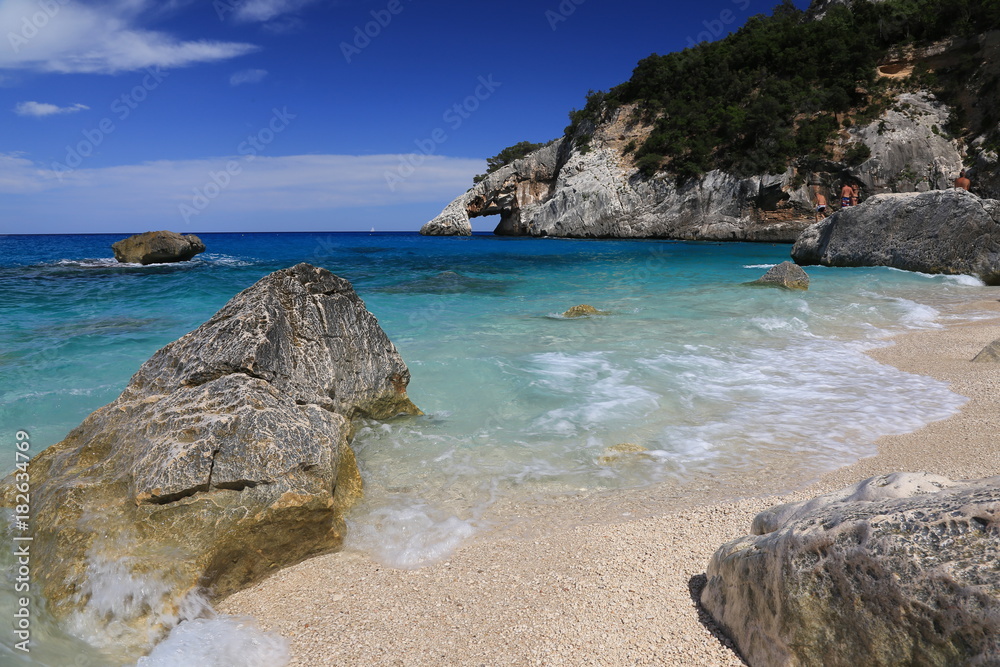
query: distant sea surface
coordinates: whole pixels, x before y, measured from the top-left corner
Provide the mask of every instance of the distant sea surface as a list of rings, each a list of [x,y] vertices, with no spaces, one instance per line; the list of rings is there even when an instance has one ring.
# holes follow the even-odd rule
[[[875,438],[908,431],[954,413],[965,402],[940,382],[879,365],[863,353],[893,333],[943,326],[953,304],[996,294],[971,277],[930,276],[882,268],[838,269],[807,267],[813,283],[806,293],[744,286],[790,255],[788,245],[501,238],[483,234],[459,239],[371,233],[200,234],[209,250],[188,263],[145,266],[117,264],[109,246],[124,235],[0,236],[0,472],[15,468],[15,433],[28,432],[33,454],[58,441],[95,409],[115,399],[141,364],[156,350],[200,325],[237,293],[269,273],[305,260],[348,279],[398,348],[413,374],[408,394],[427,416],[364,425],[354,442],[365,483],[365,498],[350,515],[348,546],[396,567],[417,567],[446,555],[477,530],[496,499],[536,498],[665,483],[681,485],[703,476],[766,470],[771,463],[793,461],[801,481],[874,452]],[[605,314],[570,320],[560,314],[576,304],[590,304]]]

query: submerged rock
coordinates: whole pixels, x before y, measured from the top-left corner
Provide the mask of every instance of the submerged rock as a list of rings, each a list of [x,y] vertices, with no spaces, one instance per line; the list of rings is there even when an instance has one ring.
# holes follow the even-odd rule
[[[750,283],[750,285],[769,286],[779,287],[790,289],[807,290],[810,282],[809,277],[803,269],[790,261],[786,261],[771,268],[759,279]]]
[[[972,359],[973,362],[1000,362],[1000,339],[998,339],[989,344]]]
[[[600,465],[606,466],[615,464],[620,462],[624,459],[635,458],[647,458],[650,456],[646,447],[633,443],[621,443],[605,448],[604,453],[596,459]]]
[[[601,311],[587,304],[580,304],[569,309],[562,314],[563,317],[568,318],[577,318],[595,315],[601,315],[608,314],[604,311]]]
[[[170,231],[152,231],[128,237],[111,245],[112,249],[117,260],[122,263],[137,263],[145,265],[155,263],[162,263],[186,261],[207,249],[204,244],[195,234],[183,235]]]
[[[982,199],[963,190],[952,189],[922,193],[879,195],[856,207],[847,208],[808,228],[797,240],[792,250],[792,257],[799,265],[852,266],[888,266],[900,269],[935,274],[969,274],[978,277],[989,285],[1000,285],[1000,201]]]
[[[1000,654],[1000,477],[960,483],[928,474],[900,473],[868,479],[851,488],[804,503],[779,506],[756,517],[751,535],[723,545],[711,558],[701,601],[751,665],[917,665],[997,664]]]
[[[41,452],[30,463],[34,536],[32,573],[57,618],[133,656],[148,649],[179,617],[196,614],[201,590],[222,597],[311,555],[339,548],[344,534],[343,513],[361,493],[361,481],[349,442],[357,416],[379,419],[420,412],[405,395],[410,376],[406,365],[348,281],[305,263],[269,275],[236,296],[201,327],[156,352],[135,374],[119,398],[89,416],[61,442]],[[9,478],[4,489],[6,504],[13,500]]]

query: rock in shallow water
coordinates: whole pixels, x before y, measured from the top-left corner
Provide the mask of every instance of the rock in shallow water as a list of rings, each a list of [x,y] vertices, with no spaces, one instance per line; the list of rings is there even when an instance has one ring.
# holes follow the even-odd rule
[[[155,263],[164,263],[186,261],[207,249],[204,244],[195,234],[183,235],[170,231],[151,231],[129,237],[111,245],[116,260],[122,263],[137,263],[145,265]]]
[[[809,278],[805,271],[795,264],[788,261],[786,261],[771,268],[759,279],[750,283],[750,285],[779,287],[790,289],[807,290],[810,282]]]
[[[761,514],[754,520],[753,535],[725,544],[714,554],[707,571],[708,580],[700,600],[752,665],[813,665],[836,666],[1000,664],[1000,477],[961,483],[926,474],[899,473],[868,479],[851,488],[804,503],[780,506]]]
[[[354,417],[382,418],[420,413],[407,397],[408,368],[348,281],[308,264],[273,273],[239,294],[202,326],[154,354],[135,374],[118,400],[94,412],[61,442],[41,452],[30,464],[34,534],[32,570],[54,614],[73,628],[132,656],[148,650],[204,588],[218,597],[234,592],[285,566],[341,545],[344,531],[343,513],[360,494],[361,482],[349,443]],[[9,477],[4,486],[5,504],[14,501]]]
[[[570,308],[562,314],[564,318],[575,318],[586,317],[594,315],[606,315],[606,311],[601,311],[587,304],[581,304]]]

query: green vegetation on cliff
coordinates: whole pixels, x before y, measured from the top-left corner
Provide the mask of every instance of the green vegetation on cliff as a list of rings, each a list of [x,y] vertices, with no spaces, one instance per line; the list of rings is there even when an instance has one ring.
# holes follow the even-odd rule
[[[622,104],[635,104],[645,119],[655,124],[651,135],[635,149],[636,164],[647,177],[665,167],[682,180],[719,168],[741,175],[783,172],[792,159],[826,159],[829,142],[850,119],[869,120],[881,113],[888,88],[897,84],[877,77],[877,64],[894,48],[957,36],[971,36],[1000,27],[1000,0],[887,0],[877,3],[860,0],[848,6],[834,4],[821,20],[813,20],[787,0],[769,16],[754,16],[741,29],[726,38],[662,56],[654,54],[639,62],[630,80],[606,92],[590,92],[584,109],[571,112],[567,136],[576,137],[578,147],[589,142],[587,124],[603,122]],[[914,82],[932,89],[948,102],[955,100],[978,62],[972,53],[967,64],[933,74],[915,74]],[[996,125],[997,110],[981,113],[975,128],[962,127],[965,119],[958,116],[947,130],[958,133],[968,128],[979,132]],[[853,163],[867,158],[857,149],[844,158]],[[997,88],[996,77],[979,83],[983,90]]]
[[[487,159],[487,173],[476,175],[473,180],[476,184],[485,179],[487,175],[516,160],[521,158],[534,151],[545,146],[545,143],[533,143],[526,141],[522,141],[514,145],[506,148],[496,155]]]

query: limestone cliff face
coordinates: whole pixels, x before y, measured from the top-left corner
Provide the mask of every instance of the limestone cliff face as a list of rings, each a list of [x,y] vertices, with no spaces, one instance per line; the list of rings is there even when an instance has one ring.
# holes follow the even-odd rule
[[[471,235],[470,217],[500,214],[495,234],[508,235],[596,238],[669,238],[691,240],[792,242],[813,220],[813,189],[817,189],[832,203],[836,203],[839,185],[846,179],[860,183],[862,198],[882,193],[924,191],[949,187],[962,167],[963,154],[960,142],[943,132],[951,110],[927,92],[903,93],[879,119],[841,132],[834,150],[843,156],[850,147],[865,144],[871,156],[854,167],[843,161],[825,161],[809,171],[792,167],[780,174],[765,174],[743,177],[717,170],[682,184],[668,171],[646,179],[639,172],[626,146],[641,144],[651,128],[636,119],[630,106],[621,107],[606,124],[582,128],[581,133],[593,134],[588,149],[581,150],[575,138],[562,138],[490,175],[486,179],[448,205],[441,215],[423,226],[422,235]]]

